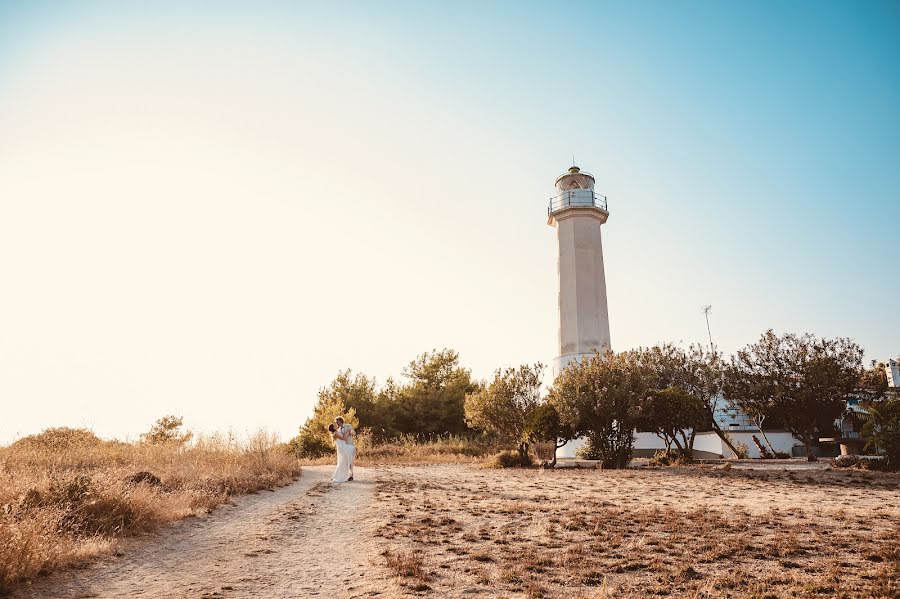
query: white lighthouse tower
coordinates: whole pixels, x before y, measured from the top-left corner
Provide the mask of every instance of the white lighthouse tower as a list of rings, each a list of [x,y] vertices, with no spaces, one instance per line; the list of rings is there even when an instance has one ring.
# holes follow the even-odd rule
[[[558,356],[554,361],[554,377],[571,362],[611,349],[604,265],[601,238],[601,227],[609,217],[606,198],[594,192],[595,178],[574,166],[556,180],[556,195],[551,198],[548,210],[548,223],[557,229],[558,245],[559,309]]]

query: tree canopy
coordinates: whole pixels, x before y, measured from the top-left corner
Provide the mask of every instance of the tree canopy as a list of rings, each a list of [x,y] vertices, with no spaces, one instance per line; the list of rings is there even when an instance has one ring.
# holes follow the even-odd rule
[[[557,411],[562,423],[571,426],[575,433],[588,436],[587,457],[600,460],[605,468],[621,468],[626,466],[632,455],[635,430],[639,421],[639,404],[651,389],[652,380],[629,354],[607,352],[569,365],[559,374],[549,394],[549,401]]]
[[[467,396],[465,400],[465,414],[467,423],[470,427],[486,431],[495,435],[499,438],[518,445],[518,451],[523,459],[527,457],[530,440],[529,426],[534,412],[541,404],[541,389],[544,366],[539,363],[501,370],[497,370],[489,383]]]
[[[834,422],[845,410],[847,400],[854,396],[859,384],[862,364],[862,348],[847,338],[820,339],[810,334],[787,334],[780,336],[769,330],[756,342],[738,351],[725,372],[725,395],[753,418],[776,418],[784,427],[804,443],[809,461],[815,460],[812,448],[819,435],[835,433]]]

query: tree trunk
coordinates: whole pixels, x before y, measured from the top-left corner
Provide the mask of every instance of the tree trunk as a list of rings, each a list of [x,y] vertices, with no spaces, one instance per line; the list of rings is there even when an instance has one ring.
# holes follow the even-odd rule
[[[671,448],[671,444],[669,441],[667,436],[663,433],[655,432],[654,434],[663,441],[666,446],[667,451]]]
[[[686,448],[687,444],[683,445],[678,441],[678,437],[676,436],[671,438],[675,443],[675,447],[679,448],[678,449],[678,453],[682,455],[681,456],[686,458],[690,457],[687,452]],[[682,433],[682,438],[684,438],[684,433]]]
[[[731,451],[732,451],[737,458],[738,452],[737,450],[727,435],[712,418],[712,426],[715,432]]]
[[[527,464],[528,456],[529,444],[526,442],[521,442],[518,450],[520,457],[521,462],[523,466]]]
[[[560,443],[558,439],[554,439],[554,446],[553,451],[552,460],[549,465],[551,467],[555,467],[557,463],[557,452],[559,448],[565,447],[566,442]]]
[[[813,453],[812,448],[812,438],[808,435],[804,435],[802,438],[804,444],[808,462],[814,462],[818,460]]]
[[[764,440],[769,450],[772,454],[773,458],[777,457],[776,452],[767,437],[763,429],[764,418],[763,420],[754,420],[754,425],[755,423]]]
[[[692,428],[690,436],[684,434],[684,431],[678,431],[678,434],[680,434],[684,449],[680,450],[683,456],[690,460],[694,460],[694,431]]]

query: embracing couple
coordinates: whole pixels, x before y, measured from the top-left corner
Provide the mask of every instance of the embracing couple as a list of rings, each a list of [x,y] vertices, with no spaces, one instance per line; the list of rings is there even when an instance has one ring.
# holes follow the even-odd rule
[[[335,422],[329,425],[328,429],[335,444],[337,452],[337,466],[332,479],[335,482],[341,483],[353,480],[353,462],[355,455],[355,447],[353,439],[357,434],[348,422],[346,425],[342,417],[337,417]]]

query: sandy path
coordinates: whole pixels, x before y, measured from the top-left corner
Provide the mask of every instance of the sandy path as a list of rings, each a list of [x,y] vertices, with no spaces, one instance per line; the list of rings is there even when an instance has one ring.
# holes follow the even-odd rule
[[[372,541],[376,519],[370,517],[375,497],[375,472],[357,467],[356,481],[337,486],[329,481],[333,467],[305,467],[300,481],[283,488],[237,499],[234,505],[222,507],[207,518],[188,520],[167,528],[150,540],[144,538],[125,547],[120,557],[107,559],[85,570],[64,572],[19,591],[15,598],[136,597],[209,598],[266,597],[275,598],[324,596],[358,597],[383,594],[385,586],[378,563],[378,548]]]

